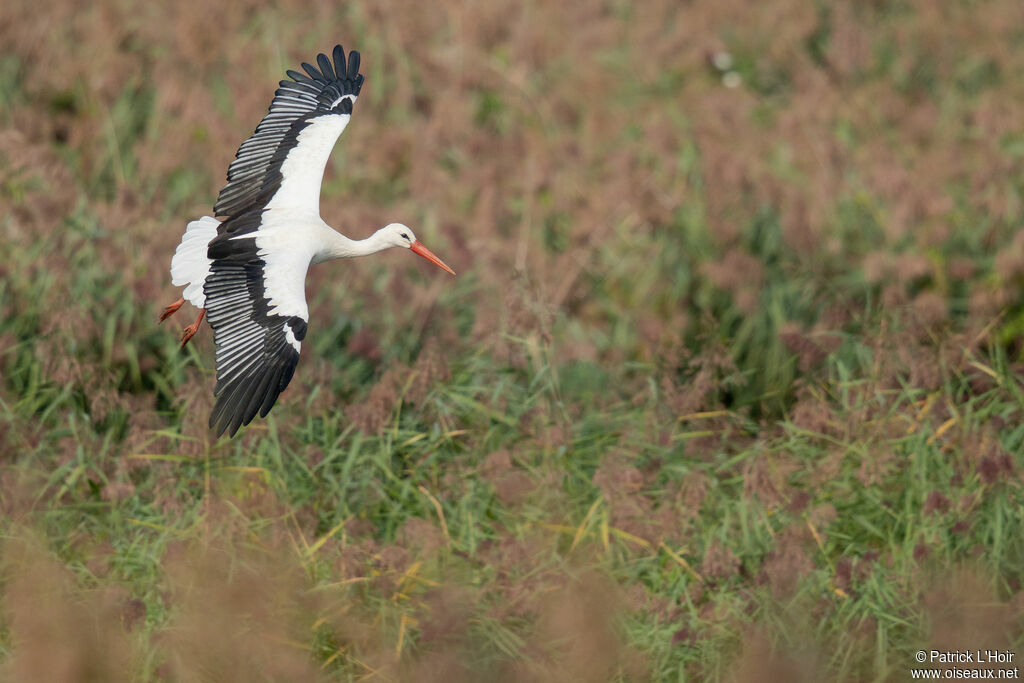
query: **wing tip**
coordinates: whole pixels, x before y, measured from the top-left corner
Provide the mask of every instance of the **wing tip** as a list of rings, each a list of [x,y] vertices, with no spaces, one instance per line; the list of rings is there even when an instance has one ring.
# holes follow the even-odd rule
[[[226,385],[219,381],[214,389],[215,403],[209,418],[209,428],[215,432],[216,438],[220,438],[226,431],[231,439],[242,426],[247,426],[258,416],[265,419],[290,382],[298,363],[299,353],[286,351],[278,361],[269,367],[263,367],[259,374],[250,374],[234,378]]]
[[[255,417],[258,411],[247,411],[253,397],[244,392],[230,390],[217,397],[214,408],[210,415],[209,422],[210,429],[214,431],[216,437],[220,438],[226,431],[229,438],[233,438],[240,428],[251,423]]]
[[[350,94],[359,95],[365,76],[359,72],[361,60],[360,52],[356,50],[350,50],[346,56],[343,45],[339,43],[332,49],[330,58],[324,53],[318,54],[316,58],[318,68],[308,63],[302,63],[302,67],[315,82],[326,83],[337,82],[343,85],[339,88],[341,96]],[[286,75],[299,82],[303,82],[294,76],[305,78],[302,74],[289,70]]]

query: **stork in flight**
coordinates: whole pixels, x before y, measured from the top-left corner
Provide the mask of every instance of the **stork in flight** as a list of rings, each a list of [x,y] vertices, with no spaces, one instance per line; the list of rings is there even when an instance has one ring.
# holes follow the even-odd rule
[[[205,315],[214,333],[217,375],[215,401],[209,423],[219,437],[226,429],[231,436],[257,416],[265,417],[292,377],[307,330],[308,312],[304,291],[308,266],[335,259],[368,255],[393,247],[407,248],[454,275],[454,271],[420,243],[407,226],[392,222],[364,240],[351,240],[327,225],[319,215],[319,197],[325,166],[335,143],[349,121],[365,76],[359,73],[360,54],[352,50],[347,59],[341,44],[333,49],[333,61],[323,54],[317,55],[317,67],[303,62],[304,74],[289,69],[266,114],[251,137],[239,147],[213,210],[218,219],[206,216],[189,223],[171,262],[172,284],[184,287],[182,298],[167,306],[160,318],[162,322],[188,301],[200,310],[195,322],[184,329],[182,348],[197,331]]]

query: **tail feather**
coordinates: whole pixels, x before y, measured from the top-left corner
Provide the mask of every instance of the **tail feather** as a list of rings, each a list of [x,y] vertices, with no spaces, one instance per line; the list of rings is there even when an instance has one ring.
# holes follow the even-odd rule
[[[211,260],[207,256],[208,243],[217,236],[217,231],[220,221],[207,215],[198,220],[188,223],[186,230],[171,262],[171,273],[172,283],[176,286],[186,286],[182,293],[183,297],[198,308],[205,308],[205,298],[203,286],[210,271]]]

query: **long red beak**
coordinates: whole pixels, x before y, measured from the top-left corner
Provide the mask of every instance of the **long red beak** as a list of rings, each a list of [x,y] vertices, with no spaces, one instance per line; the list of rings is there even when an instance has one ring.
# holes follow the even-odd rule
[[[418,241],[411,243],[410,250],[421,256],[452,275],[456,275],[454,271],[440,259]]]

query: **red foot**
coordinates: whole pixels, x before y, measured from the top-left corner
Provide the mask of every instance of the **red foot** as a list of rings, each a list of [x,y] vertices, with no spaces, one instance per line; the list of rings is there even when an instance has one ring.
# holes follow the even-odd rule
[[[185,327],[184,329],[180,348],[184,348],[190,339],[196,334],[205,315],[205,308],[201,309],[197,318],[194,323]]]
[[[159,317],[159,321],[162,322],[169,317],[179,310],[185,301],[182,297],[180,299],[172,303],[167,306]]]

